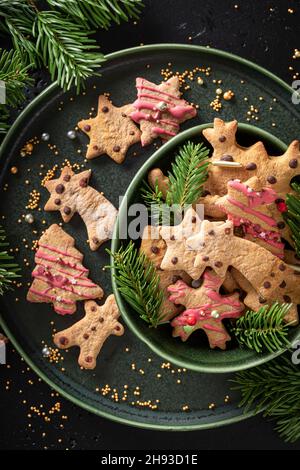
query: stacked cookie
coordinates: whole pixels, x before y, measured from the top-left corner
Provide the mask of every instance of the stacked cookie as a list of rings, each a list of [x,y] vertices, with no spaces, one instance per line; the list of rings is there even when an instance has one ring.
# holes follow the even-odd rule
[[[78,127],[87,134],[90,140],[87,150],[86,159],[92,159],[105,154],[109,156],[117,163],[122,163],[130,146],[139,142],[144,146],[148,145],[159,137],[164,141],[168,140],[179,132],[181,123],[196,116],[196,109],[181,98],[179,77],[175,76],[157,85],[143,78],[136,78],[137,98],[132,104],[126,104],[121,107],[115,107],[106,95],[100,95],[98,102],[98,112],[95,118],[79,121]]]
[[[164,277],[173,272],[181,277],[169,286],[164,285],[165,302],[172,302],[176,305],[183,305],[187,309],[182,313],[169,309],[166,318],[172,320],[173,334],[186,340],[192,332],[200,328],[206,332],[211,346],[224,349],[230,338],[222,323],[223,318],[237,318],[248,308],[256,311],[263,305],[271,305],[275,302],[292,304],[285,320],[295,325],[298,321],[297,306],[300,302],[299,273],[289,262],[296,255],[291,249],[291,235],[285,221],[286,206],[285,201],[286,195],[294,192],[290,186],[291,179],[299,174],[300,153],[298,141],[292,142],[283,156],[270,157],[261,141],[248,148],[241,147],[236,141],[237,121],[226,123],[219,119],[215,119],[213,128],[206,129],[202,132],[213,148],[207,179],[199,203],[204,205],[205,220],[201,221],[193,207],[187,211],[181,224],[174,227],[161,226],[157,231],[154,245],[161,248],[153,252],[153,245],[142,240],[141,248],[151,260],[155,255],[159,261],[156,268],[162,271]],[[149,172],[149,184],[157,184],[164,195],[167,191],[168,179],[158,168]],[[182,278],[181,272],[191,277],[189,282]],[[219,292],[221,287],[224,295]]]

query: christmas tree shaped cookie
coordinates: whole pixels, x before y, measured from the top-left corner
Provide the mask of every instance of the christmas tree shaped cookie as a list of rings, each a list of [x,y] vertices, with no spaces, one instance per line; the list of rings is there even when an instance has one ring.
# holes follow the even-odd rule
[[[181,123],[196,116],[196,109],[181,98],[179,77],[175,76],[157,85],[142,78],[136,78],[137,98],[133,104],[134,110],[129,114],[133,121],[139,123],[142,134],[141,139],[142,147],[150,144],[155,138],[160,137],[164,140],[168,140],[179,132]]]
[[[106,300],[103,306],[99,306],[95,301],[89,301],[85,302],[85,317],[70,327],[54,335],[54,342],[59,349],[64,349],[76,346],[80,347],[80,354],[78,360],[79,365],[86,369],[94,369],[96,366],[96,361],[104,343],[110,335],[122,336],[124,332],[124,328],[122,324],[117,321],[120,314],[114,295],[110,295]]]
[[[55,311],[62,315],[71,314],[76,311],[76,302],[82,300],[102,298],[103,294],[103,289],[88,278],[89,270],[82,265],[83,255],[75,247],[74,238],[67,234],[62,228],[53,223],[45,232],[40,239],[38,245],[38,249],[35,255],[35,261],[36,265],[32,273],[33,281],[27,295],[27,300],[36,303],[52,303]]]
[[[87,159],[92,159],[105,154],[109,155],[116,163],[122,163],[130,146],[140,141],[141,132],[128,115],[132,109],[132,105],[126,105],[119,108],[114,106],[110,100],[104,95],[100,95],[98,101],[98,111],[96,117],[80,121],[78,126],[83,132],[87,134],[90,139],[86,156]]]
[[[241,316],[245,306],[240,302],[238,293],[227,295],[221,295],[218,290],[222,284],[223,279],[217,276],[212,272],[208,270],[204,273],[202,286],[195,289],[191,288],[187,284],[180,280],[167,289],[171,293],[170,300],[176,304],[184,305],[186,309],[170,323],[174,327],[173,334],[174,337],[181,337],[182,341],[186,341],[193,332],[199,329],[204,330],[208,338],[210,347],[213,348],[218,347],[223,350],[226,349],[226,342],[231,339],[222,322],[226,318],[237,318]]]
[[[117,210],[104,196],[89,185],[89,181],[91,174],[91,170],[87,170],[80,173],[76,174],[68,167],[64,167],[59,178],[50,180],[45,183],[45,186],[51,194],[51,195],[44,208],[47,211],[59,210],[64,222],[69,222],[76,211],[83,220],[87,228],[89,245],[92,250],[97,250],[102,243],[111,238],[117,214]]]
[[[243,183],[239,180],[232,180],[227,183],[228,190],[227,195],[220,198],[216,201],[216,205],[226,213],[228,219],[232,221],[235,226],[242,227],[246,238],[259,244],[281,258],[284,258],[284,245],[281,238],[291,242],[290,231],[283,218],[283,214],[286,209],[286,205],[282,200],[278,199],[275,191],[271,188],[264,188],[256,175]]]
[[[220,211],[213,205],[217,196],[224,196],[227,192],[227,182],[233,179],[238,179],[244,182],[253,176],[257,176],[261,182],[264,188],[268,187],[275,191],[278,199],[285,199],[287,193],[293,192],[290,186],[290,181],[295,175],[300,174],[300,161],[299,142],[296,140],[292,142],[284,154],[277,157],[273,156],[269,156],[263,143],[259,142],[247,148],[242,147],[236,142],[237,121],[233,121],[226,123],[222,120],[217,118],[214,121],[214,127],[203,130],[203,134],[212,146],[214,150],[211,160],[212,164],[209,168],[209,177],[204,187],[208,193],[204,200],[206,207],[206,214],[214,216],[220,215]],[[225,167],[213,165],[215,161],[227,162],[240,165]]]

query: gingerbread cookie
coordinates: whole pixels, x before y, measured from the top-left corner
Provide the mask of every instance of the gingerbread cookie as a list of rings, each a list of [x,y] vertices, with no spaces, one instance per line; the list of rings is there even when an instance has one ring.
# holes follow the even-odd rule
[[[246,296],[243,302],[250,308],[254,311],[258,311],[262,306],[255,292],[255,290],[249,281],[236,269],[232,267],[231,274],[233,278],[242,290],[246,292]],[[291,303],[291,306],[286,315],[284,319],[286,323],[289,323],[294,326],[298,324],[299,320],[297,304]],[[274,297],[270,297],[268,300],[268,304],[271,305],[278,301],[278,293],[274,292]],[[280,290],[283,288],[284,284],[282,284]],[[283,298],[282,302],[286,302]]]
[[[224,279],[217,276],[211,271],[207,270],[204,274],[203,284],[195,290],[179,280],[167,289],[171,293],[170,300],[176,304],[184,305],[187,309],[174,319],[170,324],[174,327],[173,334],[174,337],[181,337],[182,341],[186,341],[195,330],[202,329],[206,333],[211,348],[219,347],[221,349],[226,349],[226,342],[231,339],[222,322],[224,318],[237,318],[241,316],[245,306],[240,302],[238,293],[224,296],[218,293]]]
[[[47,211],[59,210],[64,221],[68,223],[76,211],[83,220],[87,228],[88,233],[89,245],[93,251],[98,249],[101,244],[111,238],[117,214],[117,209],[105,198],[103,194],[97,191],[88,184],[91,174],[91,170],[86,170],[76,175],[67,165],[63,169],[59,178],[50,180],[45,183],[45,186],[51,194],[51,195],[44,208]]]
[[[95,369],[97,358],[106,339],[111,335],[121,336],[124,332],[124,326],[117,320],[120,314],[114,295],[109,295],[103,306],[99,306],[95,301],[89,301],[85,302],[85,317],[70,327],[54,335],[54,342],[57,347],[61,349],[66,349],[75,346],[80,347],[80,354],[78,360],[78,364],[85,369]]]
[[[161,263],[161,269],[168,271],[183,270],[194,279],[199,279],[198,270],[194,265],[196,252],[190,249],[185,243],[188,238],[200,231],[201,221],[195,210],[191,207],[186,211],[181,224],[169,227],[165,226],[160,227],[159,231],[160,235],[164,240],[166,242],[167,248],[166,252]]]
[[[253,288],[253,292],[246,297],[245,304],[250,307],[258,302],[262,305],[274,299],[280,302],[299,304],[300,300],[299,279],[299,273],[286,264],[280,259],[269,251],[250,241],[234,235],[233,224],[231,221],[221,222],[211,222],[204,220],[201,225],[200,232],[196,235],[187,239],[186,244],[188,248],[197,252],[194,263],[195,272],[193,274],[195,278],[199,278],[207,267],[213,268],[217,275],[224,278],[229,265],[235,268],[249,281]],[[187,260],[187,268],[189,271],[191,261]]]
[[[206,207],[206,214],[213,216],[220,216],[220,212],[214,205],[214,195],[222,196],[226,194],[228,181],[234,179],[238,179],[244,182],[253,176],[257,176],[264,187],[272,188],[276,193],[278,199],[285,199],[287,193],[293,192],[290,186],[290,182],[293,177],[300,173],[300,161],[299,142],[296,140],[292,142],[286,152],[281,156],[277,157],[269,156],[262,142],[258,142],[248,148],[241,147],[236,141],[237,121],[233,121],[226,123],[217,117],[214,121],[214,127],[203,130],[203,134],[213,147],[214,151],[211,160],[212,164],[209,168],[209,176],[204,188],[208,193],[204,199]],[[213,165],[216,161],[233,162],[241,165],[234,167],[222,167]]]
[[[77,126],[90,137],[90,142],[87,150],[86,159],[92,159],[105,154],[109,155],[115,162],[120,163],[124,161],[128,148],[132,145],[140,141],[141,133],[129,116],[132,109],[131,105],[126,105],[119,108],[114,106],[110,100],[104,95],[100,95],[98,101],[98,112],[96,117],[80,121]]]
[[[88,277],[89,270],[82,265],[83,255],[74,247],[75,243],[74,238],[67,234],[62,228],[54,224],[47,229],[38,242],[38,249],[35,255],[35,260],[36,266],[32,273],[34,279],[27,295],[27,300],[31,302],[40,303],[52,303],[55,311],[62,315],[71,314],[76,311],[76,302],[82,300],[99,298],[103,298],[103,291],[101,287],[91,281]]]
[[[142,134],[141,139],[142,146],[146,146],[159,136],[165,141],[176,135],[180,131],[179,124],[196,116],[196,109],[181,98],[179,77],[175,76],[157,85],[142,78],[136,78],[137,95],[137,99],[133,104],[134,110],[129,114],[133,121],[139,123]]]
[[[159,267],[163,258],[167,248],[165,241],[159,236],[159,227],[155,226],[146,226],[143,233],[141,244],[140,251],[146,255],[149,260],[153,263],[160,278],[159,285],[160,289],[163,291],[164,297],[160,312],[160,324],[168,321],[180,312],[180,307],[169,301],[169,295],[167,289],[173,283],[182,278],[187,284],[192,279],[183,271],[178,270],[174,271],[164,271]]]
[[[288,226],[284,223],[283,214],[286,209],[285,203],[277,199],[277,193],[271,188],[264,188],[256,175],[243,183],[239,180],[232,180],[227,183],[228,190],[227,195],[220,198],[216,201],[216,205],[226,213],[228,219],[233,221],[234,226],[242,227],[246,238],[259,244],[281,258],[284,258],[284,244],[280,238],[283,238],[291,243],[290,231]]]

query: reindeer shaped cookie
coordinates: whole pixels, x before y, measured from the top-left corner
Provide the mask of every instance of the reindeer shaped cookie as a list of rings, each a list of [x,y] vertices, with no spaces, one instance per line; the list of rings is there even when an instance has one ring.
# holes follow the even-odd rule
[[[200,232],[186,241],[186,248],[197,252],[194,264],[193,275],[199,277],[207,267],[211,267],[223,279],[229,266],[235,268],[245,277],[252,287],[244,301],[247,306],[256,311],[258,303],[261,305],[278,301],[286,303],[300,304],[299,272],[294,271],[291,267],[263,247],[243,238],[236,237],[233,232],[233,224],[230,220],[222,223],[204,220],[201,225]],[[294,311],[295,322],[297,322],[296,304],[290,311],[289,315]]]
[[[202,286],[196,289],[191,288],[184,282],[180,280],[173,285],[169,286],[168,291],[172,294],[168,299],[176,304],[184,305],[187,309],[174,319],[170,324],[174,327],[173,334],[174,337],[181,337],[182,341],[186,341],[193,332],[199,329],[205,330],[211,348],[219,347],[221,349],[226,349],[226,344],[231,338],[221,320],[227,318],[237,318],[241,316],[245,306],[240,302],[238,293],[224,296],[219,293],[219,289],[222,284],[223,279],[217,276],[208,270],[204,273]]]
[[[87,228],[89,245],[92,251],[97,250],[101,244],[111,238],[117,214],[117,210],[104,196],[104,195],[88,185],[91,174],[91,170],[87,170],[80,173],[76,174],[67,166],[63,168],[59,178],[50,180],[45,183],[45,186],[51,194],[51,195],[44,208],[47,211],[52,211],[59,210],[64,222],[69,222],[76,211],[81,216]]]

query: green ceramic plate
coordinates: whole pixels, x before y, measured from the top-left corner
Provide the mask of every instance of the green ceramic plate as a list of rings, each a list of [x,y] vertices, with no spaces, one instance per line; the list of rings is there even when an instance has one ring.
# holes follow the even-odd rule
[[[112,280],[114,292],[117,298],[120,310],[126,322],[133,332],[141,339],[156,353],[179,366],[200,372],[220,373],[237,371],[253,367],[268,361],[285,351],[284,349],[272,354],[270,353],[259,354],[246,348],[242,349],[232,340],[226,351],[214,350],[209,349],[207,340],[202,332],[192,335],[187,342],[183,343],[179,338],[172,338],[170,324],[162,325],[155,329],[149,327],[127,303],[120,295],[113,275]],[[211,147],[202,135],[202,130],[214,124],[204,124],[185,131],[172,139],[158,150],[147,161],[137,174],[129,186],[119,210],[118,223],[116,227],[116,234],[112,242],[112,252],[117,251],[121,245],[126,246],[126,241],[118,240],[119,227],[128,226],[133,217],[128,216],[128,208],[135,203],[144,203],[140,193],[140,189],[150,169],[160,167],[165,174],[171,169],[171,164],[179,147],[189,140],[196,142],[203,142],[205,146]],[[283,142],[269,133],[249,124],[239,124],[237,135],[237,140],[241,146],[248,146],[260,140],[264,142],[269,154],[278,155],[283,154],[287,147]],[[290,329],[290,338],[293,343],[300,336],[299,327]]]
[[[7,182],[7,189],[1,191],[0,212],[5,218],[2,222],[6,229],[12,246],[20,248],[18,260],[22,267],[22,287],[14,292],[10,292],[1,299],[1,325],[30,366],[52,387],[77,404],[95,413],[123,423],[149,428],[183,430],[208,428],[246,418],[238,407],[239,396],[230,392],[230,374],[202,374],[161,368],[162,360],[127,329],[123,338],[112,338],[105,344],[95,372],[82,371],[76,366],[78,352],[75,348],[65,355],[63,365],[65,372],[61,371],[62,363],[52,364],[42,356],[42,340],[51,345],[51,321],[57,330],[67,327],[83,315],[82,306],[72,318],[58,317],[47,304],[28,304],[25,299],[34,255],[30,248],[32,239],[37,237],[44,228],[54,222],[60,222],[59,214],[33,211],[36,221],[33,227],[17,220],[25,213],[30,191],[35,188],[41,191],[41,208],[47,199],[46,191],[40,186],[41,172],[66,158],[73,162],[84,161],[83,157],[87,140],[82,134],[73,142],[65,134],[96,105],[98,93],[110,92],[115,104],[130,102],[135,98],[135,77],[142,75],[156,82],[160,81],[160,70],[170,62],[179,70],[201,65],[213,67],[206,88],[194,83],[186,95],[189,100],[202,104],[198,117],[186,123],[183,129],[213,120],[216,114],[208,104],[215,97],[215,86],[211,79],[222,79],[224,90],[230,88],[236,93],[236,100],[225,104],[220,116],[225,119],[235,118],[245,123],[248,106],[257,104],[260,108],[258,125],[286,142],[297,137],[299,126],[298,108],[291,103],[291,89],[282,81],[263,69],[242,59],[223,52],[194,46],[172,45],[156,45],[136,48],[111,54],[102,70],[102,76],[89,82],[86,94],[74,98],[74,92],[63,93],[56,85],[52,85],[30,104],[14,124],[1,148],[1,188]],[[102,157],[89,162],[86,166],[93,169],[92,183],[97,189],[102,189],[115,206],[139,169],[154,152],[153,146],[142,150],[137,146],[131,149],[124,164],[118,166],[108,158]],[[112,291],[110,272],[100,269],[110,261],[103,248],[94,254],[87,249],[85,228],[78,216],[63,228],[76,238],[77,247],[85,253],[84,263],[91,269],[91,277],[102,284],[107,294]],[[48,131],[51,143],[56,145],[59,152],[56,156],[46,143],[36,145],[31,156],[20,158],[20,149],[27,140]],[[106,384],[118,389],[120,397],[124,384],[128,384],[130,400],[114,403],[108,394],[105,398],[97,390]],[[132,406],[130,401],[160,400],[157,411]],[[18,166],[18,175],[11,175],[9,170],[12,165]],[[141,397],[132,394],[134,386],[140,386]],[[184,414],[181,409],[186,403],[191,410]],[[229,403],[224,404],[224,395],[231,395]],[[207,408],[212,401],[217,405],[214,410]],[[272,122],[277,122],[277,127],[272,128]],[[257,100],[261,94],[265,101]],[[28,259],[29,267],[23,262]],[[127,346],[130,352],[123,352]],[[136,370],[131,370],[134,362]],[[35,236],[33,229],[39,231]]]

